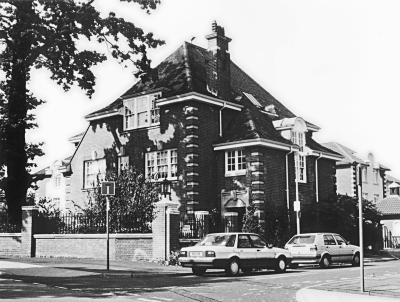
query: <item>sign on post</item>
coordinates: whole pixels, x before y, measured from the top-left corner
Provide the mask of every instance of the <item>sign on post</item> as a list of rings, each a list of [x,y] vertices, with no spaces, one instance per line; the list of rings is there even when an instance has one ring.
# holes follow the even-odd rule
[[[300,201],[294,201],[294,205],[293,203],[294,207],[294,211],[299,212],[300,210]]]
[[[111,181],[103,181],[101,184],[101,194],[104,195],[115,195],[115,182]]]

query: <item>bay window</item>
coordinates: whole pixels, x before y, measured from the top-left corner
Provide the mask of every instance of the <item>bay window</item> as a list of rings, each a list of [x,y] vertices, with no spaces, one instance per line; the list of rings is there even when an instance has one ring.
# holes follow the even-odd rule
[[[99,181],[103,181],[105,180],[106,168],[106,159],[100,159],[98,160],[85,161],[84,164],[84,188],[91,188],[96,187]]]
[[[177,179],[177,149],[172,149],[170,150],[158,151],[146,153],[145,160],[145,164],[146,174],[156,180],[161,180],[166,178],[169,179]]]
[[[154,94],[148,95],[138,97],[124,101],[124,130],[128,130],[158,125],[160,120],[160,114],[159,109],[156,104],[156,100],[161,97],[161,93]]]

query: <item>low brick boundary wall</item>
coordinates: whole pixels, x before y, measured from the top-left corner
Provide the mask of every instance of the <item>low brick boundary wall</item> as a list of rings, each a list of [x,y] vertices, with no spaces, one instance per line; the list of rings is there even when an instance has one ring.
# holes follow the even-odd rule
[[[35,246],[35,257],[54,257],[77,258],[106,259],[106,234],[34,234]],[[110,260],[151,260],[153,256],[152,250],[153,234],[110,234]]]
[[[21,237],[21,233],[0,233],[0,256],[13,257],[20,257],[21,255],[21,244],[22,242]]]

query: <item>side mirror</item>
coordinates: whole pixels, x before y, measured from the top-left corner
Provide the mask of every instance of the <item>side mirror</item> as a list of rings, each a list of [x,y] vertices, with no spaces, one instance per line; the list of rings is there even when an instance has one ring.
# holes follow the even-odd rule
[[[345,242],[344,242],[340,245],[345,246],[348,244]]]
[[[268,248],[271,249],[273,248],[273,245],[272,244],[268,244]]]

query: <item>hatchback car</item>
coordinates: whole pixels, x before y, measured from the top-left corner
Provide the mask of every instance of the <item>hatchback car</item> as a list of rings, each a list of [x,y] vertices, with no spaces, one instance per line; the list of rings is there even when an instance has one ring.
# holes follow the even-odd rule
[[[291,268],[297,268],[299,264],[318,264],[322,268],[327,268],[333,263],[344,263],[348,262],[355,266],[360,266],[360,250],[358,246],[352,245],[344,239],[341,235],[334,233],[308,233],[306,234],[300,234],[296,235],[289,240],[284,248],[291,252],[293,259],[291,266]]]
[[[183,267],[191,267],[194,274],[200,276],[204,274],[207,269],[225,269],[226,273],[231,276],[239,274],[240,270],[245,273],[249,273],[254,268],[273,269],[277,272],[284,272],[292,259],[290,252],[284,249],[273,247],[265,240],[257,234],[249,233],[217,233],[213,234],[209,234],[194,246],[182,248],[180,251],[179,260]]]

